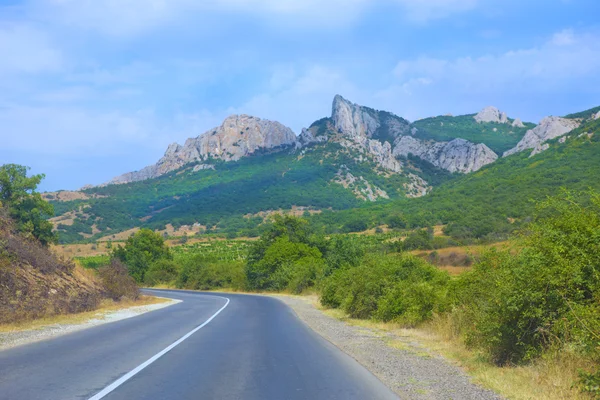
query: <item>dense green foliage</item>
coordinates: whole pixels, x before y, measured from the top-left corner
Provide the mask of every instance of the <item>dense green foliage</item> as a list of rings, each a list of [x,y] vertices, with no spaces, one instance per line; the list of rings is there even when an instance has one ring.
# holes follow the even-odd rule
[[[566,193],[557,198],[552,198],[538,205],[537,218],[524,233],[520,240],[521,251],[516,255],[508,251],[491,251],[476,265],[473,271],[462,275],[457,285],[458,300],[469,322],[466,334],[469,342],[486,350],[494,362],[501,364],[526,361],[536,357],[550,345],[569,345],[586,354],[600,357],[600,234],[600,196],[594,193],[576,196]]]
[[[525,128],[520,128],[514,127],[510,124],[490,123],[479,123],[474,120],[474,113],[470,115],[456,116],[441,116],[428,118],[416,121],[413,124],[418,130],[415,136],[422,139],[428,139],[439,141],[449,141],[456,138],[461,138],[476,143],[484,143],[494,151],[499,154],[514,147],[522,138],[528,129],[532,129],[535,125],[530,123],[525,123]]]
[[[36,190],[38,185],[44,177],[44,174],[34,175],[28,178],[27,174],[28,168],[26,167],[14,164],[7,164],[0,167],[0,206],[6,206],[11,217],[16,223],[19,230],[26,236],[32,237],[38,240],[44,245],[56,242],[57,238],[53,231],[53,225],[47,219],[54,215],[54,210],[51,204],[42,199],[41,195]]]
[[[393,320],[411,326],[430,319],[434,312],[443,312],[446,308],[446,293],[450,277],[446,272],[440,271],[418,258],[408,255],[393,256],[387,255],[370,255],[363,259],[360,265],[354,268],[337,269],[323,284],[321,303],[325,306],[342,309],[350,316],[356,318],[374,318],[385,321]]]
[[[112,258],[118,259],[122,262],[127,265],[129,272],[139,284],[145,282],[145,275],[154,263],[160,263],[159,266],[167,266],[163,261],[168,261],[172,260],[172,255],[169,249],[166,245],[162,236],[148,229],[142,229],[129,238],[128,238],[124,246],[119,245],[112,251]],[[156,275],[157,271],[154,267],[152,272]]]

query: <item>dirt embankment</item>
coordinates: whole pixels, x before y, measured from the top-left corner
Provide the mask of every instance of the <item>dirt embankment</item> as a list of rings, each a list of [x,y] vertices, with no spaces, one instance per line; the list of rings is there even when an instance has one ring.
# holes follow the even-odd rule
[[[92,310],[97,307],[104,295],[104,289],[95,276],[75,267],[72,262],[59,258],[48,249],[35,240],[26,238],[16,231],[13,224],[4,211],[0,208],[0,323],[13,322],[60,314],[72,313]]]

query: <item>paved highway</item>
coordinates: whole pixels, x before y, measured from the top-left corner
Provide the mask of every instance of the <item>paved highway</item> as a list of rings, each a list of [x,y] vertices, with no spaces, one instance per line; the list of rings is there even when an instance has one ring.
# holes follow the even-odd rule
[[[311,330],[285,305],[277,299],[259,296],[206,294],[193,292],[151,290],[147,293],[183,300],[178,304],[132,318],[103,325],[44,341],[0,352],[0,399],[22,400],[35,399],[108,399],[246,399],[250,400],[343,399],[397,399],[395,395],[362,366]]]

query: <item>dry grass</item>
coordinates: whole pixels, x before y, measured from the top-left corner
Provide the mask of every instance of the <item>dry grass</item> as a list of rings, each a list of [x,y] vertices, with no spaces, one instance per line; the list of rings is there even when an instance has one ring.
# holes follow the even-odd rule
[[[51,246],[51,250],[58,256],[70,259],[76,257],[88,257],[93,256],[104,255],[109,253],[110,249],[106,249],[106,243],[99,243],[97,244],[83,244],[61,245],[57,245]]]
[[[116,311],[132,307],[164,303],[170,301],[169,299],[150,296],[141,296],[136,300],[125,300],[117,302],[109,299],[101,300],[100,307],[95,310],[73,314],[67,314],[59,315],[15,323],[0,324],[0,333],[7,333],[31,330],[41,329],[48,326],[58,324],[76,324],[83,323],[91,319],[97,318],[109,312]]]
[[[439,268],[448,272],[452,275],[458,275],[466,271],[470,270],[470,265],[483,253],[491,248],[502,249],[514,249],[514,244],[508,241],[484,245],[460,246],[433,250],[415,250],[410,253],[425,260]]]
[[[335,309],[324,309],[318,306],[325,314],[351,325],[394,336],[395,339],[386,339],[386,343],[391,347],[403,350],[416,351],[416,355],[428,356],[429,352],[439,354],[468,373],[475,382],[504,396],[509,399],[520,400],[590,400],[589,396],[580,392],[572,385],[578,378],[578,369],[592,368],[593,364],[572,352],[566,350],[547,353],[544,357],[529,365],[500,367],[490,364],[481,353],[467,348],[460,339],[455,336],[452,322],[447,318],[442,317],[417,329],[406,329],[397,324],[349,318],[343,311]],[[410,343],[418,342],[426,351],[415,349]],[[311,303],[315,304],[314,299],[309,299]]]

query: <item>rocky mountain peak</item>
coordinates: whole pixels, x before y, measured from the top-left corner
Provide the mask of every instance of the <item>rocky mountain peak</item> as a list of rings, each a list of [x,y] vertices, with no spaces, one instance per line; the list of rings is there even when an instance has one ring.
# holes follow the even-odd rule
[[[291,129],[277,122],[262,119],[243,114],[228,116],[220,126],[212,129],[194,138],[187,139],[183,146],[176,143],[169,145],[163,157],[155,164],[138,171],[127,173],[111,180],[108,184],[118,184],[144,180],[157,177],[191,163],[205,161],[210,158],[228,161],[238,160],[243,157],[251,154],[260,149],[271,149],[283,146],[290,146],[296,144],[296,136]]]
[[[491,106],[487,106],[473,117],[479,123],[487,123],[492,122],[497,123],[501,123],[503,124],[508,122],[508,118],[506,114],[495,107]]]
[[[339,130],[344,135],[351,139],[360,141],[371,137],[380,126],[380,124],[374,112],[359,105],[350,102],[337,94],[334,98],[332,108],[332,118],[335,128]]]
[[[507,151],[502,155],[505,157],[529,149],[535,149],[536,154],[548,148],[547,145],[544,149],[541,145],[547,141],[564,135],[577,128],[581,124],[577,121],[560,117],[549,116],[541,120],[539,125],[532,129],[527,131],[525,135],[516,147]]]

